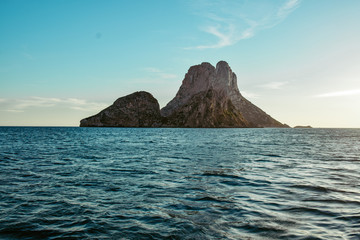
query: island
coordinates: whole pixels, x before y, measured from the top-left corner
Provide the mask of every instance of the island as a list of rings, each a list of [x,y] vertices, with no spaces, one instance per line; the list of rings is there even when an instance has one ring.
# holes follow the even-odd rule
[[[289,126],[276,120],[245,98],[240,92],[237,85],[237,77],[226,61],[219,61],[215,67],[206,62],[190,67],[184,78],[180,87],[176,95],[164,108],[160,109],[158,101],[149,93],[144,91],[136,92],[118,99],[110,106],[101,111],[96,115],[85,118],[80,121],[80,127],[173,127],[196,128],[262,128],[267,127],[288,128]]]
[[[307,126],[296,126],[293,128],[313,128],[309,125]]]

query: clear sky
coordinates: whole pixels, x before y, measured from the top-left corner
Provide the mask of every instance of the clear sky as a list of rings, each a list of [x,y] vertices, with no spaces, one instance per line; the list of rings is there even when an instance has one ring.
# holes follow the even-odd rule
[[[47,126],[78,126],[80,119],[95,114],[118,98],[136,91],[144,90],[152,93],[162,107],[174,97],[189,67],[202,62],[209,62],[214,65],[221,60],[226,60],[237,75],[240,92],[251,101],[276,119],[290,125],[311,125],[315,127],[360,127],[360,0],[354,0],[236,0],[232,1],[208,0],[153,0],[149,1],[111,0],[104,1],[96,0],[0,0],[0,125]]]

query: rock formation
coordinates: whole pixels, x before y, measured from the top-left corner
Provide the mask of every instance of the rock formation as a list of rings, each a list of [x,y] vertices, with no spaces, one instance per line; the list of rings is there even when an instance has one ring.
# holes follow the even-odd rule
[[[80,123],[80,127],[157,127],[161,126],[161,121],[160,108],[158,102],[151,94],[147,92],[141,91],[142,92],[137,92],[118,99],[110,106],[99,113],[93,116],[83,119]]]
[[[226,124],[227,126],[248,127],[286,127],[286,126],[277,121],[246,99],[241,95],[237,85],[237,78],[229,66],[225,61],[220,61],[216,66],[216,68],[209,63],[203,63],[199,65],[192,66],[188,71],[176,96],[161,110],[161,113],[164,117],[175,118],[171,115],[176,114],[184,105],[188,105],[193,101],[192,97],[196,95],[203,94],[210,90],[217,93],[217,95],[222,97],[216,98],[222,103],[223,107],[225,102],[229,101],[234,107],[233,113],[237,112],[245,120],[244,124],[236,125]]]
[[[175,97],[160,111],[158,102],[150,93],[144,92],[137,92],[119,99],[114,102],[115,103],[94,116],[81,120],[80,126],[83,127],[289,127],[277,121],[242,96],[237,85],[237,77],[226,62],[220,61],[216,66],[216,68],[209,63],[204,63],[190,67]]]
[[[244,127],[254,127],[253,125],[244,119],[242,115],[225,95],[212,89],[211,89],[197,93],[186,102],[172,111],[171,114],[164,118],[164,126],[169,127],[186,127],[207,128]]]

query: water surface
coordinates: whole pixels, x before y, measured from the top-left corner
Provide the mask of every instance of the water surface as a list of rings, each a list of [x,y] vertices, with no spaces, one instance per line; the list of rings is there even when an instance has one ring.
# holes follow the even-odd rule
[[[130,128],[53,128],[1,127],[0,135],[0,239],[213,239],[360,239],[360,129],[152,129]]]

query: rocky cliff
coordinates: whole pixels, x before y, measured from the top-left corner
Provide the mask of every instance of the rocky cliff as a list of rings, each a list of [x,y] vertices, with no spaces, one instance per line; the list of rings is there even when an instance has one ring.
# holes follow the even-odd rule
[[[83,127],[289,127],[274,119],[242,96],[237,85],[237,78],[229,66],[225,61],[220,61],[215,67],[208,63],[204,63],[190,67],[175,97],[160,111],[158,102],[150,93],[144,92],[137,92],[117,100],[109,107],[94,116],[81,120],[80,126]]]

